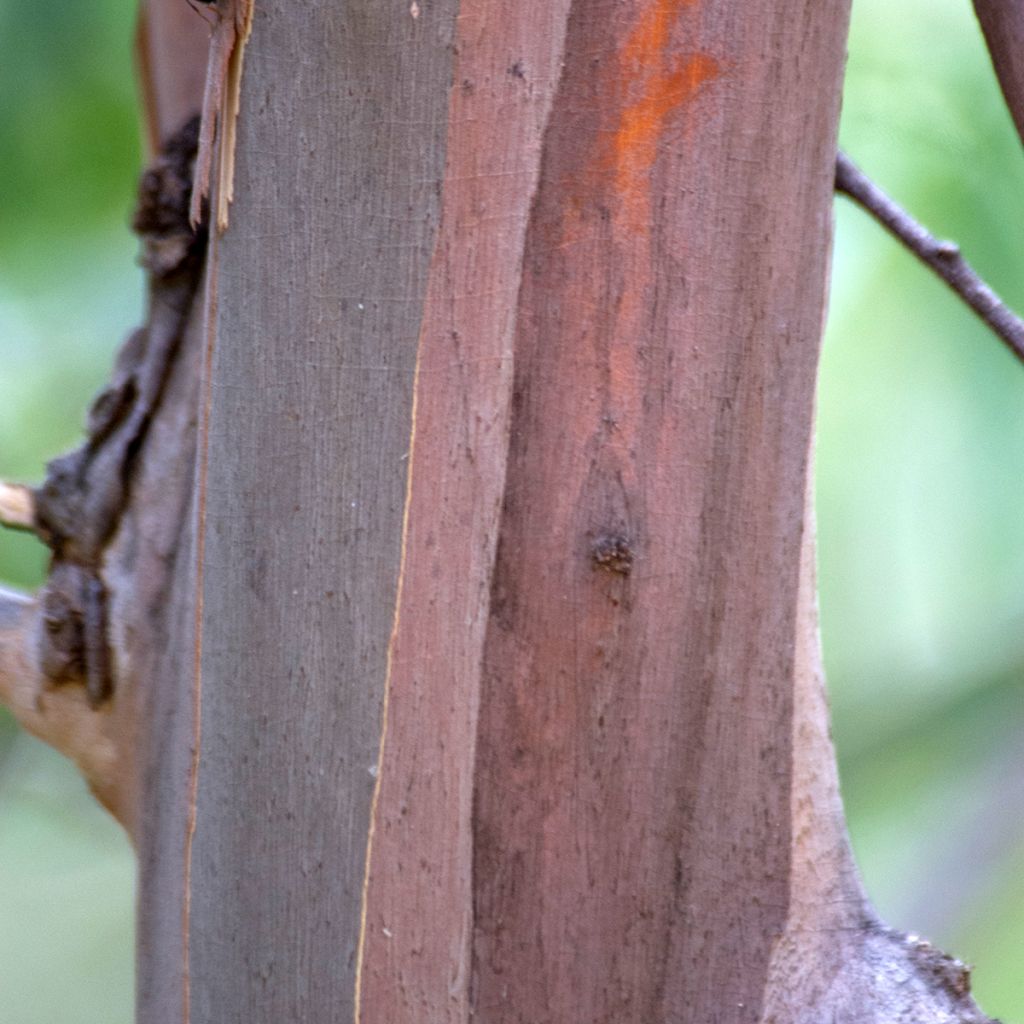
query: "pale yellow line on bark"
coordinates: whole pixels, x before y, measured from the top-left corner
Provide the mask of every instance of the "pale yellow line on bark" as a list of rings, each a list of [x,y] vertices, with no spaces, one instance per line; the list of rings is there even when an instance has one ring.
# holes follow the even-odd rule
[[[424,340],[421,334],[417,350],[414,374],[410,433],[407,457],[407,480],[403,511],[399,566],[393,620],[387,652],[384,690],[382,704],[380,738],[375,784],[371,803],[361,899],[361,908],[354,982],[354,1024],[361,1024],[361,983],[365,951],[370,871],[377,814],[382,782],[384,756],[387,734],[390,691],[396,638],[398,634],[405,576],[410,511],[413,488],[413,476],[419,391],[421,356]]]

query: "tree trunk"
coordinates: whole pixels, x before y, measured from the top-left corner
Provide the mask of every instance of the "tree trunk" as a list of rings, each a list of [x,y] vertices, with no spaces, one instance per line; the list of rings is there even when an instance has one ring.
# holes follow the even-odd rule
[[[258,2],[246,55],[230,227],[210,240],[203,295],[178,304],[180,342],[103,576],[111,591],[115,696],[82,717],[120,716],[118,800],[140,850],[139,1022],[357,1021],[366,1024],[637,1022],[980,1022],[962,964],[879,923],[860,889],[845,837],[819,666],[809,492],[815,378],[827,276],[836,128],[848,6],[844,1],[607,0]],[[154,2],[147,34],[151,117],[164,137],[182,103],[164,97],[195,77],[193,56],[173,75],[167,58],[189,31]],[[21,642],[36,605],[0,617],[2,671],[41,686]]]

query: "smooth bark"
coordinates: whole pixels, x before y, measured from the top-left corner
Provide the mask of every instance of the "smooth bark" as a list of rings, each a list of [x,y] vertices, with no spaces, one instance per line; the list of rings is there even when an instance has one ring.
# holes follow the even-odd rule
[[[209,420],[199,513],[204,544],[201,571],[201,735],[188,923],[194,1020],[338,1020],[352,1011],[367,833],[377,760],[388,643],[398,577],[417,333],[438,216],[454,5],[433,5],[417,21],[404,4],[264,4],[259,6],[247,54],[231,227],[216,246],[216,295],[211,305],[212,361],[202,417]],[[266,159],[273,152],[288,154],[268,176]]]

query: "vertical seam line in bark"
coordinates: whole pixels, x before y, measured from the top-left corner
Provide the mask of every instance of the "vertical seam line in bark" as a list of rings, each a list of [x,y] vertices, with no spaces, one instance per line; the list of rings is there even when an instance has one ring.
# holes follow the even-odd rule
[[[361,982],[364,962],[371,862],[380,794],[382,785],[385,747],[388,728],[389,702],[395,644],[399,628],[407,558],[407,547],[414,472],[421,357],[424,341],[421,333],[418,339],[414,372],[409,442],[398,573],[392,626],[387,649],[375,785],[371,801],[364,866],[354,982],[354,1024],[361,1024]]]
[[[191,885],[193,844],[196,827],[200,762],[201,726],[203,603],[206,516],[208,473],[209,426],[212,400],[212,368],[216,331],[219,244],[215,232],[211,232],[207,258],[206,307],[204,313],[205,346],[202,389],[200,398],[197,453],[196,550],[193,685],[192,689],[193,747],[190,766],[184,862],[184,890],[182,907],[183,983],[183,1024],[191,1024],[190,938]]]

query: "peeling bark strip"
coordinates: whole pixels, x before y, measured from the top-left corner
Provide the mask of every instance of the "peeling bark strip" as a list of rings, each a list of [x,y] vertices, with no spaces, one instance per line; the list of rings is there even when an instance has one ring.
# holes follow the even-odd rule
[[[233,199],[236,128],[245,48],[252,29],[253,0],[198,0],[213,18],[204,94],[198,153],[196,159],[195,180],[190,205],[190,219],[193,226],[201,222],[204,200],[209,196],[213,180],[215,141],[217,165],[214,212],[210,219],[219,232],[227,229],[229,206]]]

